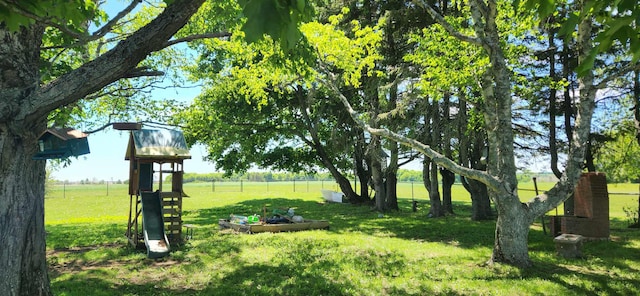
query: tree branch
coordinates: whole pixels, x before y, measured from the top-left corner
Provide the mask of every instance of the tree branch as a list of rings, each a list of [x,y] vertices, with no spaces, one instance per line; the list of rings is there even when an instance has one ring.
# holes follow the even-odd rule
[[[136,6],[142,2],[142,0],[133,0],[126,8],[121,11],[112,19],[99,29],[95,31],[92,35],[92,40],[95,40],[104,36],[111,31],[116,24],[123,18],[131,12]]]
[[[596,89],[602,89],[606,87],[608,83],[615,79],[619,78],[622,76],[626,75],[626,74],[636,70],[640,70],[640,65],[639,61],[634,63],[628,63],[624,66],[619,68],[616,67],[616,69],[604,78],[597,84],[595,86]]]
[[[84,97],[101,89],[107,85],[125,76],[152,52],[163,49],[166,43],[179,29],[183,27],[190,18],[199,8],[205,0],[175,0],[172,4],[168,5],[162,13],[148,24],[134,33],[128,38],[118,43],[115,47],[99,57],[60,77],[34,92],[25,99],[25,105],[18,117],[30,120],[44,117],[50,112],[61,106],[67,105],[77,101]]]
[[[162,71],[152,70],[151,71],[149,67],[138,67],[140,68],[136,68],[132,69],[123,75],[122,78],[136,78],[140,77],[159,76],[163,76],[165,73]]]
[[[91,134],[101,131],[107,128],[108,127],[112,126],[115,123],[109,121],[109,122],[98,128],[94,130],[88,131],[84,131],[82,132],[89,135],[90,134]]]
[[[466,35],[455,29],[449,22],[444,19],[444,17],[423,0],[415,0],[414,3],[418,6],[426,10],[433,19],[439,24],[452,36],[462,41],[468,42],[473,44],[482,45],[481,39],[472,36]]]
[[[342,93],[338,87],[337,79],[335,74],[327,71],[324,65],[320,65],[328,79],[318,78],[321,82],[337,95],[346,108],[353,120],[362,128],[372,134],[387,138],[412,148],[429,158],[437,164],[455,173],[481,182],[485,184],[493,190],[498,191],[502,188],[501,182],[497,179],[485,172],[464,167],[457,164],[443,155],[435,151],[428,146],[414,139],[406,137],[383,128],[373,128],[365,121],[360,118],[358,113],[353,108],[349,102],[347,97]]]
[[[48,17],[49,18],[39,16],[22,7],[18,1],[12,1],[8,2],[0,0],[0,4],[2,4],[9,9],[10,13],[15,13],[25,17],[29,18],[46,25],[57,29],[66,34],[75,38],[82,38],[82,34],[78,31],[74,31],[66,26],[55,22],[52,18]]]
[[[103,37],[107,34],[112,31],[113,27],[123,18],[134,10],[136,6],[142,2],[142,0],[135,0],[103,26],[90,35],[71,31],[67,28],[46,20],[44,24],[57,28],[62,32],[76,39],[76,41],[69,44],[65,44],[53,46],[42,47],[41,49],[44,50],[68,48],[80,46],[89,42],[97,40]],[[43,21],[43,19],[35,15],[28,16],[29,17],[37,21]]]
[[[188,42],[200,39],[218,38],[229,37],[233,34],[226,32],[215,32],[213,33],[197,34],[181,38],[170,40],[166,43],[165,42],[165,47],[167,47],[180,43],[184,42]]]

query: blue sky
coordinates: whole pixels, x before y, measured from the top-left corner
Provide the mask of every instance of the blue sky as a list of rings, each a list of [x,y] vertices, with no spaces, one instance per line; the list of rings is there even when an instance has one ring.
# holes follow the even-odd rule
[[[100,180],[110,181],[127,180],[129,164],[124,159],[129,133],[125,131],[118,131],[108,127],[103,131],[89,135],[88,139],[91,153],[72,159],[71,165],[52,171],[52,177],[61,181]],[[188,173],[210,173],[215,171],[214,164],[202,160],[206,153],[206,147],[198,145],[191,148],[192,159],[184,161],[184,170]],[[153,99],[176,99],[190,103],[200,93],[200,87],[194,88],[164,89],[157,89],[152,92]],[[121,1],[108,0],[105,8],[109,14],[113,16],[125,6]],[[421,170],[421,164],[418,160],[404,167],[404,169]],[[537,162],[538,167],[546,162]],[[535,172],[541,168],[533,168]]]
[[[110,128],[89,135],[88,140],[91,153],[71,159],[71,164],[66,167],[62,167],[52,171],[52,177],[58,180],[77,181],[88,179],[91,180],[103,180],[108,181],[127,180],[128,176],[129,162],[124,160],[126,150],[129,137],[129,132],[115,130]],[[201,145],[195,145],[190,149],[192,159],[185,160],[184,167],[185,172],[190,173],[210,173],[215,171],[214,164],[202,160],[206,153],[206,148]],[[200,88],[180,88],[178,89],[158,89],[151,92],[154,99],[177,99],[190,103],[200,93]]]
[[[72,159],[71,165],[65,168],[61,168],[52,172],[52,177],[61,181],[67,180],[73,182],[87,179],[92,180],[103,180],[108,181],[127,180],[128,176],[129,162],[124,160],[129,134],[128,132],[109,129],[108,130],[92,134],[88,137],[91,153],[80,156],[76,159]],[[190,173],[208,173],[214,171],[214,165],[210,163],[203,161],[202,158],[206,153],[206,148],[200,145],[197,145],[191,148],[192,159],[185,160],[184,165],[185,172]]]
[[[130,132],[114,130],[110,127],[102,131],[89,135],[88,139],[91,153],[73,158],[69,166],[52,171],[52,177],[58,180],[78,181],[87,179],[92,180],[103,180],[108,181],[127,180],[129,164],[124,158]],[[201,92],[199,87],[192,88],[179,88],[155,89],[151,93],[153,99],[174,99],[190,103]],[[201,159],[206,155],[206,148],[200,145],[191,148],[192,159],[184,161],[184,170],[188,173],[209,173],[214,171],[214,165]],[[110,0],[105,3],[104,9],[112,18],[130,2]],[[83,127],[74,127],[80,129]]]

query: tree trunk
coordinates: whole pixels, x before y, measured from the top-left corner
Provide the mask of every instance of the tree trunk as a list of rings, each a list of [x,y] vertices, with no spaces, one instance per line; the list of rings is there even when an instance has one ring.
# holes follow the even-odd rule
[[[46,260],[46,245],[44,225],[44,197],[45,161],[31,159],[37,150],[37,138],[45,130],[47,115],[57,108],[73,103],[123,77],[150,53],[166,46],[166,41],[180,29],[202,4],[202,0],[179,0],[166,7],[164,12],[144,27],[120,42],[110,51],[45,85],[40,79],[40,47],[45,26],[37,21],[27,28],[22,27],[16,32],[9,32],[0,22],[0,240],[2,244],[0,251],[0,290],[2,295],[51,295]]]
[[[50,295],[50,290],[47,270],[44,222],[44,194],[45,162],[32,159],[37,147],[37,138],[46,127],[44,118],[26,122],[18,116],[24,98],[36,90],[39,84],[39,49],[43,31],[43,27],[35,25],[15,33],[6,32],[0,23],[0,181],[0,240],[2,244],[0,251],[0,292],[4,295]]]
[[[462,90],[459,94],[460,98],[458,106],[458,117],[459,161],[462,166],[482,170],[486,170],[485,166],[481,164],[481,152],[485,146],[485,137],[483,132],[473,130],[468,127],[468,120],[466,98],[465,94]],[[489,197],[486,185],[482,182],[461,176],[461,182],[466,190],[470,193],[472,204],[472,221],[478,221],[493,218],[493,214]],[[471,141],[470,137],[473,137],[473,146]]]
[[[434,162],[429,159],[425,158],[423,162],[423,183],[429,194],[430,206],[429,217],[440,217],[444,216],[444,210],[443,212],[440,196],[438,185],[438,170],[437,166]]]
[[[636,142],[640,145],[640,70],[635,70],[634,73],[633,100],[634,98],[634,122]]]
[[[384,183],[384,175],[382,167],[381,159],[380,138],[379,136],[372,136],[370,149],[371,169],[373,186],[375,193],[375,209],[379,211],[384,212],[387,210],[386,205],[386,192]]]
[[[358,202],[368,202],[372,199],[369,195],[369,187],[368,183],[371,177],[371,172],[365,168],[366,158],[367,158],[364,151],[365,141],[364,133],[360,130],[356,135],[356,143],[354,149],[355,169],[357,177],[360,182],[360,194]]]
[[[40,121],[38,130],[31,131],[11,129],[7,124],[0,125],[0,193],[0,234],[3,245],[0,252],[0,289],[3,295],[49,295],[50,291],[46,260],[46,250],[44,224],[44,195],[45,161],[32,160],[32,156],[36,153],[38,131],[44,130],[44,121]]]
[[[455,174],[452,172],[444,168],[440,168],[440,173],[442,177],[442,183],[443,187],[442,200],[443,212],[447,214],[454,214],[453,210],[452,201],[452,186],[455,181]]]
[[[360,203],[360,198],[354,191],[349,180],[335,167],[323,146],[318,139],[318,141],[314,143],[314,148],[320,160],[329,171],[332,176],[336,181],[341,190],[350,203]],[[316,139],[313,140],[316,141]]]
[[[471,217],[472,221],[479,221],[492,219],[494,216],[491,206],[491,204],[486,185],[476,180],[470,179],[465,177],[461,177],[462,183],[465,188],[470,194],[472,202],[472,210]]]
[[[549,94],[549,138],[550,160],[550,166],[552,171],[557,178],[560,178],[562,174],[558,166],[558,153],[556,131],[557,102],[556,89],[552,88]],[[549,55],[550,71],[550,76],[553,81],[559,81],[555,68],[555,52],[551,52]],[[555,40],[555,34],[553,32],[549,32],[549,41],[552,42]],[[549,45],[550,47],[553,45]]]
[[[387,170],[385,173],[385,177],[386,199],[386,208],[390,210],[399,210],[397,195],[397,170],[391,171]]]
[[[511,70],[508,68],[504,52],[501,46],[499,32],[495,20],[497,13],[497,3],[492,3],[487,7],[483,7],[484,2],[477,1],[470,1],[475,31],[478,36],[482,36],[482,45],[489,57],[491,68],[482,75],[481,89],[484,100],[484,118],[489,146],[487,164],[487,173],[500,180],[501,186],[497,188],[490,188],[489,194],[498,209],[495,244],[491,260],[525,267],[530,265],[527,249],[527,240],[529,225],[523,226],[523,211],[517,193],[517,181],[514,148],[514,135],[512,127],[512,113]],[[483,14],[487,19],[482,19]]]
[[[495,197],[503,201],[497,206],[498,216],[496,224],[494,247],[491,258],[491,262],[501,262],[510,264],[521,267],[529,267],[531,264],[528,254],[528,234],[532,221],[524,209],[524,205],[520,202],[517,196]]]
[[[438,165],[430,159],[425,158],[423,162],[423,179],[425,187],[429,193],[430,205],[429,217],[440,217],[444,216],[444,212],[440,196],[438,180]],[[430,143],[431,148],[438,150],[441,146],[440,119],[441,115],[438,101],[432,100],[431,104],[427,103],[426,118],[430,119],[430,123],[426,121],[424,131],[425,133],[426,143]]]
[[[389,165],[385,171],[385,177],[386,199],[386,208],[390,210],[399,210],[398,204],[397,193],[397,179],[399,151],[398,147],[398,143],[394,141],[390,141],[390,158]]]
[[[453,130],[448,127],[451,126],[450,109],[451,101],[450,103],[451,96],[448,92],[443,97],[443,109],[442,124],[440,125],[447,127],[443,129],[442,134],[442,147],[444,155],[449,159],[453,159],[453,154],[451,144]],[[448,214],[454,214],[452,203],[452,186],[455,182],[455,174],[446,168],[440,168],[440,173],[442,177],[443,192],[442,196],[443,206],[443,211]]]
[[[594,161],[594,157],[592,149],[593,149],[592,142],[594,140],[592,136],[590,136],[587,145],[585,159],[585,168],[586,168],[588,172],[595,172],[596,170],[595,164]]]

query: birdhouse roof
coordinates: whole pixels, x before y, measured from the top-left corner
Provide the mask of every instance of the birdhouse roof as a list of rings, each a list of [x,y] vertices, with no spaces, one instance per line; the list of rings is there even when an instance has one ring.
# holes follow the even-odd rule
[[[42,133],[39,138],[42,138],[45,134],[50,134],[62,140],[78,139],[87,137],[87,134],[86,134],[81,131],[75,129],[69,128],[49,128]]]

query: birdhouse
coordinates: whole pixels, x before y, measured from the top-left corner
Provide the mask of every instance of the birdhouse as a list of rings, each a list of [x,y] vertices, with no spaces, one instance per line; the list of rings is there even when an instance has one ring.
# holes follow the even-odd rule
[[[38,138],[38,152],[33,157],[33,159],[49,159],[66,158],[72,156],[77,156],[90,153],[87,137],[87,134],[75,129],[67,128],[62,129],[54,128],[49,128]]]

